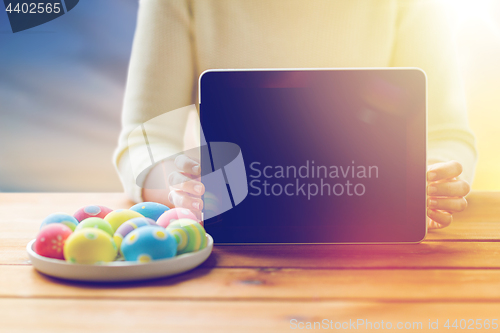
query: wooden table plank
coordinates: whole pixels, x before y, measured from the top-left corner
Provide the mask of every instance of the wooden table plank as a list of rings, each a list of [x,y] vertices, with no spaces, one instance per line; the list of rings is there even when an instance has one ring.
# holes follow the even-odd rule
[[[500,243],[496,242],[427,242],[413,245],[285,245],[275,246],[271,245],[239,246],[217,246],[208,260],[201,266],[208,267],[237,267],[241,268],[250,267],[307,268],[328,268],[332,269],[353,268],[458,268],[500,268]]]
[[[0,265],[31,265],[26,250],[26,245],[29,239],[24,239],[0,239]]]
[[[251,269],[199,269],[174,277],[142,282],[128,283],[81,283],[61,280],[48,277],[37,272],[30,266],[1,266],[0,271],[0,298],[10,297],[15,298],[58,298],[150,300],[253,300],[331,300],[386,301],[390,300],[411,301],[500,301],[500,270],[321,270],[283,269],[273,270]]]
[[[216,267],[227,268],[316,268],[335,269],[358,268],[403,268],[407,269],[422,268],[500,268],[500,242],[439,242],[435,241],[418,244],[398,245],[268,245],[218,246],[214,247],[212,254],[202,266],[206,268]],[[25,247],[27,240],[18,240],[1,240],[5,244],[0,244],[0,264],[9,265],[25,265],[29,263]]]
[[[36,272],[27,262],[25,245],[36,233],[42,218],[55,211],[73,212],[81,206],[97,203],[115,208],[127,208],[132,204],[121,194],[0,194],[0,264],[0,314],[1,332],[86,332],[90,331],[151,332],[271,332],[290,331],[290,319],[295,318],[301,321],[320,321],[324,318],[339,321],[362,319],[374,322],[421,321],[426,332],[428,320],[439,318],[441,331],[449,331],[442,327],[446,319],[492,319],[500,313],[500,218],[500,193],[473,192],[469,197],[469,210],[458,215],[452,227],[429,234],[428,241],[418,245],[316,245],[274,246],[217,246],[208,261],[200,268],[176,277],[147,282],[109,285],[67,282],[46,277]]]
[[[34,214],[43,216],[47,214],[53,213],[55,208],[68,213],[72,213],[83,206],[95,204],[103,205],[113,209],[127,208],[134,204],[123,193],[117,192],[115,193],[0,193],[0,208],[8,207],[7,212],[16,213],[11,208],[22,209],[23,215],[28,214],[32,215]]]
[[[140,332],[156,333],[177,332],[213,332],[217,333],[232,332],[290,332],[293,323],[322,322],[324,318],[329,325],[333,325],[351,321],[363,320],[364,325],[360,323],[359,331],[379,331],[377,324],[387,326],[389,321],[394,329],[398,324],[416,327],[404,331],[433,332],[446,332],[455,331],[443,327],[447,319],[490,319],[498,319],[500,311],[500,304],[496,303],[380,302],[351,302],[337,301],[315,302],[281,302],[186,301],[142,301],[126,302],[119,300],[0,299],[0,319],[3,331],[11,333],[28,332],[68,333],[107,332],[133,333]],[[439,330],[429,330],[429,322],[438,320]],[[485,332],[496,331],[491,328]],[[368,326],[367,322],[371,323],[372,329]]]
[[[449,227],[435,230],[430,230],[427,235],[425,241],[468,241],[488,241],[492,242],[500,240],[500,222],[472,222],[468,221],[464,222],[459,220],[452,223]]]
[[[467,197],[468,205],[467,209],[463,212],[455,214],[455,218],[457,221],[478,222],[500,222],[500,191],[472,191]]]

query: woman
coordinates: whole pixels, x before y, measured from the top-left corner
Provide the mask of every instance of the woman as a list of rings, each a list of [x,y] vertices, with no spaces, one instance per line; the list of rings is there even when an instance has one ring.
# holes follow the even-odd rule
[[[197,93],[197,79],[200,73],[209,68],[297,68],[360,67],[419,67],[426,72],[428,79],[428,215],[430,228],[444,227],[452,223],[452,214],[466,208],[465,197],[473,177],[476,158],[475,139],[468,126],[463,90],[458,72],[452,37],[446,20],[447,12],[438,2],[427,0],[414,1],[380,0],[334,1],[326,0],[304,1],[263,1],[226,0],[217,1],[141,0],[137,28],[131,60],[123,113],[123,128],[115,155],[115,162],[126,191],[135,201],[155,201],[191,209],[199,215],[203,203],[201,199],[204,187],[199,181],[199,166],[195,159],[183,155],[155,166],[138,186],[131,170],[149,159],[145,154],[142,159],[130,161],[127,139],[132,131],[146,121],[168,111],[196,103]],[[162,149],[180,152],[185,136],[189,141],[194,139],[193,129],[186,131],[187,117],[180,117],[149,140],[165,143]]]

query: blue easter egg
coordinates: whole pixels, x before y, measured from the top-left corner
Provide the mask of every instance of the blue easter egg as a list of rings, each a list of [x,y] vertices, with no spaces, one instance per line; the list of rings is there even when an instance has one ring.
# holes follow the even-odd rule
[[[178,244],[175,237],[171,233],[160,226],[145,226],[136,229],[128,234],[123,241],[121,245],[121,251],[126,261],[137,261],[141,263],[146,263],[155,260],[170,258],[176,256]]]
[[[162,204],[154,202],[143,202],[135,205],[130,208],[130,209],[139,213],[145,217],[152,219],[156,222],[160,216],[164,213],[170,209],[166,206]]]
[[[42,222],[40,229],[47,225],[55,223],[59,223],[63,224],[67,226],[73,231],[75,231],[75,229],[78,225],[79,223],[77,219],[71,215],[63,213],[55,213],[46,217]]]

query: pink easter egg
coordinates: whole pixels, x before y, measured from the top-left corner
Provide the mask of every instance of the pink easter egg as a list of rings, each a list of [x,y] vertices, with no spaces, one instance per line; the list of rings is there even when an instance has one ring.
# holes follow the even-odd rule
[[[104,217],[108,214],[113,211],[113,210],[104,206],[94,205],[90,205],[81,208],[73,215],[78,221],[79,222],[83,221],[85,219],[92,217],[96,217],[104,219]]]
[[[56,224],[50,224],[42,228],[39,232],[37,236],[36,240],[34,244],[34,251],[41,256],[58,259],[64,259],[63,249],[66,239],[72,234],[72,230],[67,226],[63,224],[58,223]]]
[[[196,221],[198,221],[195,214],[191,211],[189,209],[181,208],[174,208],[167,211],[160,216],[157,221],[157,224],[165,228],[171,223],[179,219],[186,219],[184,218],[190,219]]]

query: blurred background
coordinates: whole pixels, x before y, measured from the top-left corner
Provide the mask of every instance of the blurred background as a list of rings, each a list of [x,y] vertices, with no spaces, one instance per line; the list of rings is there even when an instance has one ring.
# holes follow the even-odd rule
[[[83,0],[70,12],[52,21],[31,29],[13,34],[2,2],[0,13],[0,191],[122,191],[121,185],[112,163],[112,153],[116,146],[120,128],[120,115],[138,7],[138,0]]]
[[[112,163],[112,154],[116,145],[120,127],[120,115],[138,7],[137,0],[83,0],[70,12],[53,21],[29,30],[12,34],[3,5],[0,11],[0,192],[47,191],[58,192],[71,191],[113,192],[123,190]],[[500,190],[500,155],[498,147],[500,141],[500,0],[443,0],[449,2],[462,74],[465,82],[470,124],[477,138],[479,157],[473,189],[486,190]]]
[[[471,188],[479,190],[500,190],[500,182],[500,71],[500,0],[447,0],[452,11],[458,54],[462,73],[465,85],[469,119],[471,127],[476,136],[479,155],[475,178]]]

